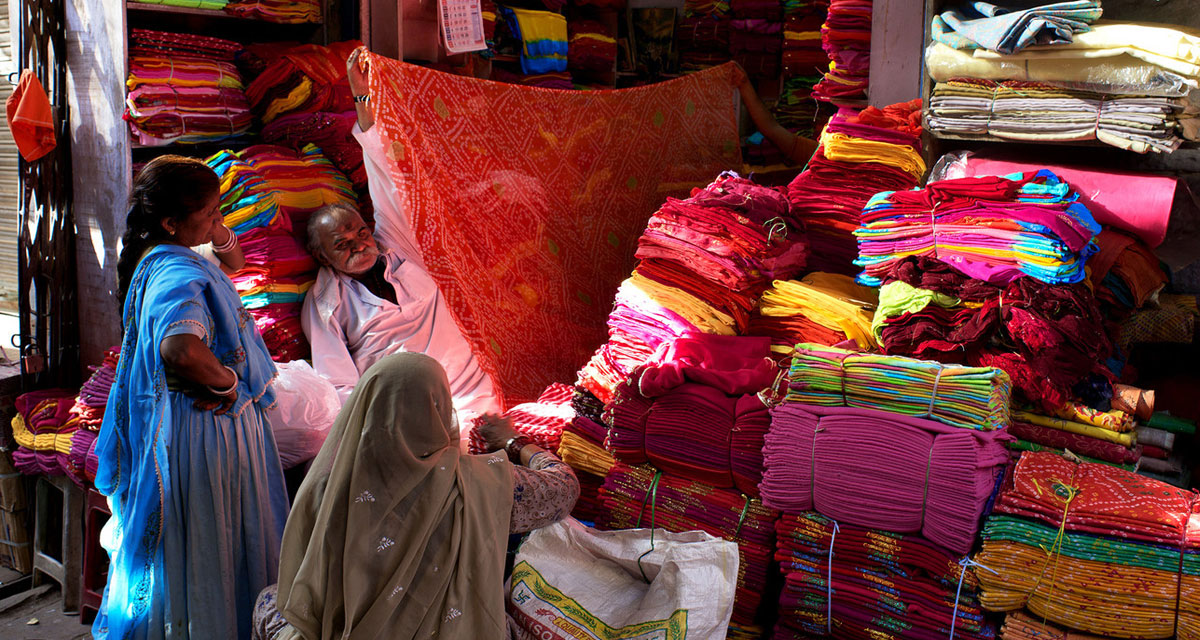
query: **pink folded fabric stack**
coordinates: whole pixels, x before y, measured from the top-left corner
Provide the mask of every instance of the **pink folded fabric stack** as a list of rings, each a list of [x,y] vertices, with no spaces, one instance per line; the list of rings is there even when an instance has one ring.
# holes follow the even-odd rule
[[[770,342],[768,338],[689,334],[676,340],[651,363],[635,371],[616,391],[616,399],[608,406],[606,419],[611,426],[606,446],[621,461],[631,465],[649,463],[667,473],[721,488],[735,488],[752,496],[758,496],[757,484],[762,472],[762,444],[769,422],[766,405],[755,395],[773,384],[778,370],[770,358]]]
[[[18,396],[15,402],[17,413],[12,422],[13,438],[19,446],[13,451],[14,466],[22,473],[32,475],[68,475],[77,483],[82,483],[82,474],[76,474],[69,457],[72,447],[72,441],[77,432],[82,431],[94,438],[93,433],[79,427],[79,419],[72,416],[71,412],[77,397],[77,392],[60,389],[50,389],[26,393]]]
[[[873,0],[831,0],[825,24],[821,28],[822,45],[830,60],[829,69],[824,78],[813,90],[813,97],[821,100],[834,102],[867,100],[869,80]]]
[[[996,488],[1010,457],[1003,443],[1012,439],[1003,430],[986,432],[955,427],[933,421],[867,409],[810,406],[787,401],[772,410],[773,423],[764,443],[765,472],[760,487],[765,505],[792,514],[813,510],[836,520],[897,533],[915,533],[956,553],[967,553],[975,542],[984,508]]]
[[[580,372],[578,383],[604,402],[611,401],[614,388],[664,344],[686,333],[736,335],[745,331],[756,299],[774,278],[785,278],[803,269],[808,251],[801,233],[788,234],[784,220],[789,214],[789,203],[780,191],[725,173],[704,189],[696,189],[688,200],[669,199],[651,218],[639,241],[636,256],[640,261],[632,276],[620,285],[608,322],[609,339]]]

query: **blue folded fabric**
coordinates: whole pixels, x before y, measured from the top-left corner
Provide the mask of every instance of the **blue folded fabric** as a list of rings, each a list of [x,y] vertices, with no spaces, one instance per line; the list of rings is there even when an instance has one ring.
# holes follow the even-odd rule
[[[981,1],[963,2],[953,9],[944,12],[935,17],[931,29],[932,39],[957,49],[969,49],[982,48],[1006,54],[1016,53],[1028,46],[1071,43],[1075,33],[1090,31],[1090,25],[1103,15],[1100,0],[1075,0],[1041,5],[1030,8],[1015,7],[1011,4],[1003,6]]]

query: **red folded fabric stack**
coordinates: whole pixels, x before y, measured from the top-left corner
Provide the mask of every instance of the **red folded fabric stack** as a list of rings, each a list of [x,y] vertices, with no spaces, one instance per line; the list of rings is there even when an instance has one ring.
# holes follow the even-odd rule
[[[873,160],[835,160],[827,157],[827,138],[823,136],[822,147],[817,150],[805,171],[789,184],[787,192],[791,205],[790,222],[793,227],[807,231],[811,252],[808,269],[855,276],[859,270],[852,264],[858,255],[858,244],[852,232],[859,227],[861,211],[876,192],[912,189],[919,183],[917,177],[888,157],[881,156]],[[911,148],[917,154],[921,153],[920,100],[890,106],[882,110],[869,108],[858,114],[847,111],[838,112],[826,128],[826,135],[841,133],[853,141],[874,142]]]
[[[676,26],[676,45],[679,50],[679,59],[680,69],[685,72],[696,71],[722,64],[731,60],[730,49],[730,21],[720,16],[701,14],[681,17]]]
[[[98,431],[101,426],[111,387],[115,380],[116,369],[119,357],[120,347],[116,346],[107,350],[100,366],[90,367],[93,373],[81,387],[75,402],[70,411],[73,418],[77,418],[80,427],[92,431]]]
[[[606,73],[614,71],[617,52],[616,35],[602,22],[584,19],[568,21],[568,69],[573,73],[584,72]]]
[[[307,23],[319,23],[322,19],[321,4],[319,0],[232,0],[226,5],[225,11],[236,16],[249,19],[257,19],[271,22],[288,24]]]
[[[354,105],[346,77],[346,61],[352,51],[363,44],[356,40],[327,45],[301,45],[282,50],[266,48],[258,51],[257,55],[268,56],[267,64],[261,73],[257,75],[245,91],[251,107],[265,125],[277,118],[290,113],[342,112],[353,111]]]

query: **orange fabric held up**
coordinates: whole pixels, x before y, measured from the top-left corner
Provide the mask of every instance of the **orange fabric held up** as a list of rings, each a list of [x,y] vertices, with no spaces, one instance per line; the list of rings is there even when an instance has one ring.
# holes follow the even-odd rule
[[[22,73],[19,81],[6,103],[8,125],[22,157],[29,163],[39,159],[55,148],[56,142],[52,108],[46,92],[34,73],[26,68]]]
[[[369,77],[370,105],[388,151],[384,160],[426,266],[507,406],[534,400],[549,383],[573,381],[577,370],[606,338],[605,321],[618,285],[631,272],[636,241],[649,218],[668,196],[685,197],[692,187],[703,187],[722,171],[740,166],[733,64],[729,64],[659,84],[622,90],[568,91],[519,86],[451,75],[366,53],[361,59]]]

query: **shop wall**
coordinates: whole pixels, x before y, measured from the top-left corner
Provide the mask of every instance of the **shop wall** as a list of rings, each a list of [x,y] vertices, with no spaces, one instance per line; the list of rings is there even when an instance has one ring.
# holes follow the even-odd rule
[[[68,84],[71,114],[74,215],[77,229],[78,292],[81,342],[81,363],[94,363],[102,359],[105,348],[121,343],[120,313],[116,301],[116,263],[119,237],[124,225],[125,203],[131,178],[129,174],[129,139],[122,116],[124,105],[123,80],[126,74],[124,2],[97,0],[71,0],[67,5]]]

